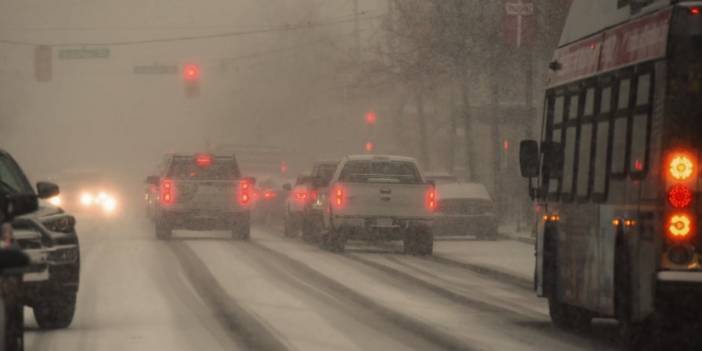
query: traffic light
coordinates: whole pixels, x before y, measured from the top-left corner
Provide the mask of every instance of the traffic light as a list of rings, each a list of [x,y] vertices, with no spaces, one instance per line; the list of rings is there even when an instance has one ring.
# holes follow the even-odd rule
[[[366,124],[371,125],[375,125],[377,121],[377,116],[375,112],[371,111],[367,113],[366,112],[365,118]]]
[[[372,142],[370,141],[365,144],[365,150],[367,153],[371,153],[373,152],[375,148],[375,144]]]
[[[182,73],[185,84],[185,93],[187,97],[195,97],[199,96],[200,90],[199,84],[201,73],[200,67],[196,64],[191,63],[184,65]]]

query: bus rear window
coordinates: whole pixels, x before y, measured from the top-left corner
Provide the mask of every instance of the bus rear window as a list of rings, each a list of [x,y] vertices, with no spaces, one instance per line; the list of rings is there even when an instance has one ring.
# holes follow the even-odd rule
[[[414,163],[405,161],[375,161],[359,160],[357,161],[350,161],[346,163],[340,175],[339,180],[343,182],[356,183],[388,183],[411,184],[419,184],[423,182]]]
[[[238,168],[233,160],[217,159],[215,158],[213,163],[206,167],[200,167],[191,159],[177,159],[173,161],[169,174],[169,176],[176,179],[205,180],[229,180],[239,178],[239,173]]]

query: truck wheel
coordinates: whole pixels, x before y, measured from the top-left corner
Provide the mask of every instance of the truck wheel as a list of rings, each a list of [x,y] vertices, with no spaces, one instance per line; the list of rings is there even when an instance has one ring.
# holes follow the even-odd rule
[[[163,240],[167,240],[171,239],[172,235],[173,228],[167,223],[165,221],[156,219],[155,224],[155,230],[157,239]]]
[[[24,350],[24,305],[19,301],[20,291],[22,287],[21,276],[5,276],[0,279],[0,287],[1,293],[0,302],[3,315],[1,318],[4,322],[4,329],[2,333],[4,336],[3,345],[0,346],[2,350],[20,351]]]
[[[316,226],[313,222],[313,220],[309,219],[303,217],[302,222],[301,228],[302,236],[303,241],[308,242],[313,242],[318,239],[319,235],[318,231],[316,230]]]
[[[340,231],[335,229],[330,229],[328,233],[324,235],[320,243],[322,248],[328,250],[332,252],[342,253],[345,251],[345,247],[347,239],[346,235]]]
[[[408,255],[412,255],[416,254],[417,250],[417,235],[414,231],[410,230],[405,233],[403,240],[403,250],[404,254]]]
[[[579,331],[586,330],[590,325],[593,317],[591,313],[583,309],[559,302],[556,297],[548,297],[549,305],[549,314],[554,325],[559,328],[567,330],[574,330]]]
[[[33,311],[37,322],[40,327],[44,329],[58,329],[67,328],[71,323],[74,316],[76,304],[76,293],[58,293],[46,301],[42,301],[33,306]]]
[[[286,214],[284,218],[284,236],[290,238],[292,238],[296,236],[297,232],[297,226],[295,222],[297,222],[288,214]]]
[[[432,231],[428,229],[423,229],[416,232],[416,245],[417,250],[416,254],[422,256],[429,256],[433,254],[434,237]]]
[[[250,236],[250,216],[242,216],[238,221],[234,223],[232,230],[232,238],[236,240],[249,240]]]

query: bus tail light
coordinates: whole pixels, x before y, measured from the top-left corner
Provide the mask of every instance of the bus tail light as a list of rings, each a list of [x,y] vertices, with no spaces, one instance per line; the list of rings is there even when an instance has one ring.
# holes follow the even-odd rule
[[[671,187],[668,192],[668,201],[670,205],[674,208],[678,209],[687,208],[692,202],[693,198],[693,194],[689,187],[681,184],[678,184]]]
[[[673,213],[669,218],[666,225],[667,229],[670,239],[676,240],[680,240],[687,239],[693,232],[694,222],[694,218],[690,215],[686,213]]]
[[[247,180],[241,180],[239,183],[239,190],[238,194],[239,202],[242,206],[244,206],[248,205],[251,201],[251,187],[252,187],[251,183]]]
[[[175,185],[172,179],[162,179],[160,183],[160,201],[162,205],[169,206],[175,203]]]
[[[676,181],[686,181],[690,180],[693,176],[696,170],[696,166],[694,161],[692,157],[687,154],[681,153],[674,153],[670,158],[668,171],[671,178]]]

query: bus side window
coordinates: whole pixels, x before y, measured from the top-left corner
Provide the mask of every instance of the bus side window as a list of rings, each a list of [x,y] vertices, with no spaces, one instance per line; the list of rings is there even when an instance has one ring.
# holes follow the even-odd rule
[[[577,123],[579,107],[579,94],[569,96],[568,113],[567,120],[563,123],[566,125],[565,132],[564,166],[563,172],[561,192],[564,196],[564,200],[568,201],[572,200],[576,167],[575,160],[576,160],[577,130]]]
[[[562,144],[562,132],[565,110],[565,96],[556,96],[554,106],[553,125],[552,129],[553,129],[551,141],[558,144]],[[558,197],[562,175],[562,169],[550,169],[549,174],[548,193],[553,197]]]
[[[626,159],[627,145],[628,114],[630,101],[631,83],[630,79],[624,79],[620,81],[617,102],[617,110],[615,110],[612,149],[612,167],[611,171],[614,176],[625,176],[627,169]]]
[[[577,186],[577,195],[582,199],[586,199],[589,195],[591,151],[592,141],[592,122],[588,121],[581,125],[579,153]]]
[[[650,121],[651,89],[651,74],[645,74],[638,77],[637,87],[636,108],[632,123],[631,157],[630,166],[631,173],[642,173],[647,169],[646,160],[647,162],[648,134]]]
[[[589,88],[586,92],[585,99],[584,114],[580,119],[580,139],[578,163],[577,188],[577,195],[580,200],[584,201],[588,199],[590,195],[590,185],[592,148],[593,126],[593,122],[595,107],[595,88]]]
[[[612,109],[612,97],[613,89],[610,85],[601,89],[599,112],[597,119],[594,153],[592,198],[596,201],[601,202],[606,201],[608,180],[608,172],[607,168],[609,159],[608,151],[609,147],[611,129],[610,122],[610,117]]]
[[[596,135],[595,158],[593,174],[594,172],[593,188],[592,192],[600,197],[601,201],[605,201],[604,197],[606,196],[607,190],[607,161],[608,156],[607,154],[610,130],[610,125],[609,121],[600,121],[597,125]]]

